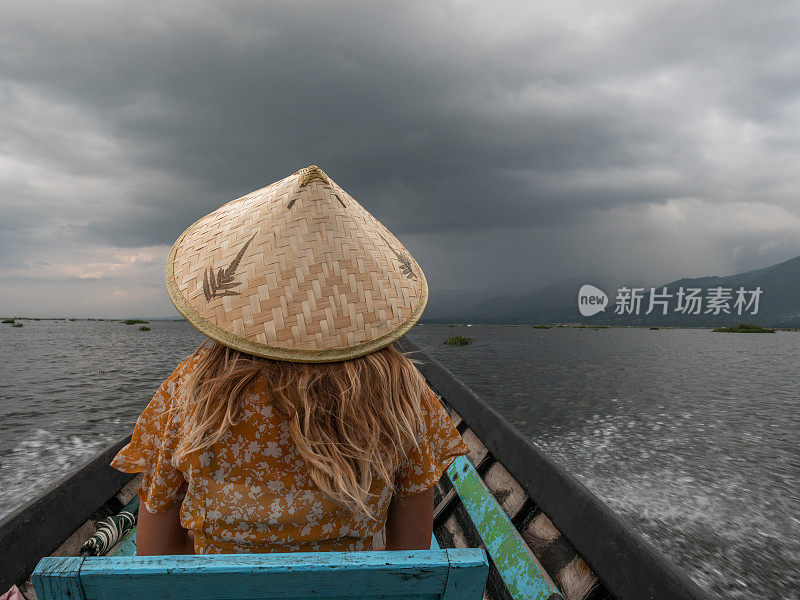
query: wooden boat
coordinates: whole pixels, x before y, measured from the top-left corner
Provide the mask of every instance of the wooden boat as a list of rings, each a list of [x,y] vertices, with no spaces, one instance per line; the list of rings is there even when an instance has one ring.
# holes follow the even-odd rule
[[[418,367],[439,397],[470,448],[468,457],[458,457],[435,487],[434,538],[431,550],[399,556],[395,565],[387,566],[386,553],[316,553],[320,555],[359,554],[360,560],[336,557],[343,565],[319,567],[322,557],[282,555],[227,555],[225,570],[236,569],[243,587],[255,571],[263,573],[268,564],[284,573],[275,562],[297,563],[317,574],[308,579],[312,586],[323,580],[333,582],[340,568],[348,597],[359,596],[358,584],[372,591],[378,585],[382,592],[369,593],[369,597],[417,597],[410,589],[390,589],[394,584],[410,586],[409,581],[437,581],[442,590],[428,589],[418,597],[475,597],[463,591],[478,580],[484,600],[499,600],[529,598],[581,600],[707,599],[711,597],[567,472],[550,459],[441,364],[424,353],[406,338],[399,343],[418,361]],[[135,495],[140,478],[118,472],[107,465],[128,439],[113,445],[87,464],[0,522],[0,593],[17,583],[27,599],[35,595],[30,576],[39,563],[38,581],[73,569],[75,579],[61,597],[115,597],[83,593],[102,580],[108,586],[110,570],[98,567],[104,559],[86,559],[93,573],[72,591],[82,559],[75,558],[82,543],[94,533],[96,521],[117,512]],[[197,563],[180,562],[197,557],[174,558],[178,563],[148,562],[150,577],[157,571],[162,579],[188,573]],[[135,539],[131,534],[115,551],[118,555],[133,554]],[[471,572],[472,582],[459,589],[457,576]],[[457,554],[467,548],[484,550],[479,554]],[[313,587],[313,597],[332,597]],[[234,598],[229,581],[225,598]],[[277,597],[248,593],[241,597]],[[438,568],[445,576],[428,576]],[[481,567],[488,561],[488,577]],[[324,568],[324,579],[314,569]],[[378,579],[368,582],[365,574]]]

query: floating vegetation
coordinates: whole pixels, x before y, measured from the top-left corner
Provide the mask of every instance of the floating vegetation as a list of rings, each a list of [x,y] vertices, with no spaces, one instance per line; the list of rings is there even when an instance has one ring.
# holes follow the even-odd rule
[[[4,318],[1,322],[5,324],[12,324],[19,321],[66,321],[66,318],[44,318],[22,317],[15,317],[11,318]],[[69,320],[75,320],[74,318]]]
[[[128,319],[122,322],[127,325],[144,324],[149,324],[149,322],[147,321],[142,320],[138,319]]]
[[[721,327],[711,330],[714,332],[747,333],[774,333],[775,329],[770,329],[746,323],[741,323],[733,327]]]
[[[531,327],[535,329],[548,329],[552,326],[546,325],[536,324],[538,325],[532,325]]]
[[[451,336],[444,340],[444,344],[453,345],[468,345],[472,343],[473,339],[468,337],[460,336]]]
[[[21,323],[14,322],[13,324],[12,322],[12,327],[23,327],[23,324]]]
[[[149,331],[152,329],[149,327],[144,325],[139,327],[139,331]]]

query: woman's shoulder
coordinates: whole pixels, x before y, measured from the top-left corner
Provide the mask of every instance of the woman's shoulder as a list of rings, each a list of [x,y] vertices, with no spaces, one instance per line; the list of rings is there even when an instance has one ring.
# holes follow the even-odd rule
[[[427,435],[452,435],[454,426],[449,414],[437,393],[427,386],[422,396],[421,407],[423,422]]]
[[[176,367],[173,372],[166,381],[173,380],[177,382],[185,379],[189,376],[200,360],[208,353],[209,349],[207,346],[201,346],[191,354],[184,358]]]
[[[207,348],[201,347],[185,358],[176,366],[171,374],[165,379],[156,392],[151,403],[155,405],[151,408],[156,408],[167,409],[172,405],[172,401],[179,396],[182,388],[187,382],[187,380],[200,359],[206,354]]]
[[[434,392],[430,386],[426,384],[423,390],[420,400],[420,405],[423,415],[432,416],[439,416],[444,409],[439,399],[438,395]]]

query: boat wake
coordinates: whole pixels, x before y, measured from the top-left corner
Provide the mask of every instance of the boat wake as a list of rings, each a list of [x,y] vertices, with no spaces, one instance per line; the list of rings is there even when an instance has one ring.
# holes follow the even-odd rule
[[[533,440],[662,552],[670,557],[703,587],[728,599],[751,598],[767,589],[777,598],[798,598],[798,590],[790,584],[800,579],[800,522],[791,507],[797,500],[769,489],[758,488],[742,474],[731,476],[729,463],[737,457],[717,456],[720,469],[707,460],[687,460],[686,440],[680,434],[681,420],[692,417],[688,414],[676,419],[653,419],[595,415],[582,428],[566,432],[552,431]],[[779,570],[778,566],[794,565],[794,573]],[[697,473],[697,463],[708,467],[703,473]],[[707,446],[697,450],[698,455],[709,450]],[[678,454],[672,450],[677,445],[683,445]]]
[[[13,448],[0,450],[0,520],[40,493],[49,489],[56,481],[94,457],[103,449],[118,439],[111,436],[94,435],[89,439],[76,435],[58,435],[44,429],[36,429],[27,439],[20,442]]]

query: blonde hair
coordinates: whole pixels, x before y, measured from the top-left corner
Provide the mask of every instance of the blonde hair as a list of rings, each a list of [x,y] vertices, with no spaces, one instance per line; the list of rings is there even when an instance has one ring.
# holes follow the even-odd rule
[[[410,359],[393,344],[375,352],[351,360],[329,363],[294,363],[254,357],[213,341],[210,347],[200,346],[196,364],[187,378],[183,405],[182,436],[174,457],[176,463],[185,455],[204,450],[222,439],[228,430],[239,422],[245,394],[258,379],[263,381],[273,407],[288,423],[292,441],[309,468],[311,479],[322,492],[339,505],[374,519],[368,505],[371,487],[376,476],[392,487],[396,466],[405,456],[410,443],[415,448],[422,421],[420,401],[428,385]]]

